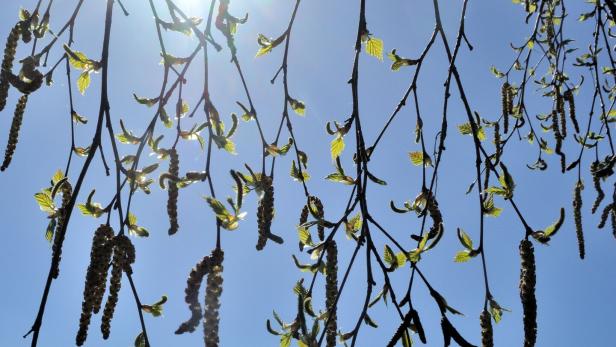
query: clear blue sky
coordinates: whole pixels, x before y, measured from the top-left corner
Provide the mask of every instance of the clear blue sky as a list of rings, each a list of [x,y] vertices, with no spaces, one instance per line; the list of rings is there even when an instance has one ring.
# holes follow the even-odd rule
[[[567,211],[566,223],[549,247],[537,245],[538,346],[609,346],[613,338],[616,243],[609,231],[595,228],[599,217],[584,213],[587,260],[578,259],[571,209],[571,199],[575,177],[558,173],[558,157],[549,156],[550,172],[528,171],[524,164],[534,161],[529,144],[522,142],[510,147],[504,159],[518,184],[516,199],[532,227],[540,229],[554,222],[562,205]],[[31,96],[13,164],[0,178],[0,190],[5,198],[0,211],[3,239],[0,245],[0,308],[0,346],[29,346],[21,336],[29,329],[36,314],[49,265],[51,246],[43,237],[47,220],[32,197],[65,162],[70,139],[65,75],[59,69],[52,88],[45,87]],[[306,118],[292,117],[299,146],[309,154],[310,191],[324,200],[327,218],[338,219],[351,188],[320,179],[333,171],[325,125],[328,120],[343,120],[351,113],[350,77],[359,1],[302,1],[293,32],[289,60],[290,93],[307,104]],[[225,266],[221,314],[221,345],[226,346],[278,346],[278,339],[265,331],[265,321],[274,309],[288,322],[295,314],[293,284],[303,276],[291,262],[292,253],[307,263],[308,255],[298,253],[295,226],[304,200],[301,186],[288,177],[291,157],[277,161],[276,216],[272,230],[285,238],[284,247],[269,243],[264,252],[256,252],[255,195],[248,196],[244,209],[250,213],[238,230],[224,233]],[[215,246],[214,216],[201,197],[208,194],[205,183],[180,190],[180,231],[173,237],[167,236],[166,193],[153,185],[152,195],[135,194],[133,211],[150,231],[150,238],[133,239],[138,251],[134,278],[143,302],[152,303],[165,294],[170,296],[162,318],[145,317],[152,346],[202,346],[202,330],[176,337],[172,332],[190,315],[183,299],[186,278],[192,266]],[[478,216],[476,196],[463,194],[474,177],[472,138],[457,134],[453,127],[466,119],[455,90],[450,112],[450,133],[439,178],[439,203],[445,219],[446,234],[440,246],[422,258],[420,266],[436,289],[466,317],[451,317],[453,323],[472,343],[480,343],[479,315],[483,304],[483,286],[479,258],[460,265],[451,260],[460,246],[454,231],[461,226],[478,241]],[[134,102],[131,93],[153,97],[159,89],[162,70],[152,16],[146,1],[123,1],[131,15],[125,18],[116,6],[112,32],[109,99],[116,129],[121,118],[139,135],[154,112]],[[509,1],[470,1],[466,20],[467,34],[476,50],[462,49],[458,63],[473,109],[492,121],[500,112],[500,82],[489,73],[489,66],[505,67],[512,61],[510,42],[520,43],[530,31],[523,23],[523,10]],[[249,22],[239,28],[236,41],[243,67],[268,139],[272,140],[283,102],[282,85],[268,83],[282,60],[282,48],[256,59],[258,33],[277,37],[286,27],[294,1],[233,0],[230,11],[239,16],[249,12]],[[420,149],[413,141],[414,113],[409,106],[400,113],[371,162],[372,172],[388,182],[388,187],[370,187],[370,206],[378,220],[410,249],[414,243],[407,236],[418,231],[421,222],[410,215],[396,215],[387,207],[390,200],[401,202],[413,198],[421,188],[421,170],[409,163],[407,152]],[[53,284],[40,339],[40,347],[74,345],[92,232],[100,222],[75,212],[71,221],[63,251],[60,278]],[[492,292],[501,305],[511,310],[495,328],[496,346],[519,346],[523,341],[522,312],[518,291],[519,264],[518,243],[524,231],[511,209],[498,199],[505,212],[497,219],[487,219],[485,244]],[[367,19],[370,32],[384,40],[386,51],[397,48],[400,55],[417,58],[429,37],[434,21],[430,1],[367,1]],[[360,65],[361,116],[368,142],[372,142],[408,85],[413,69],[391,72],[388,65],[362,53]],[[432,139],[439,124],[447,64],[442,44],[435,44],[419,82],[426,137]],[[254,123],[241,123],[235,138],[238,157],[214,150],[213,163],[215,184],[221,197],[233,194],[228,169],[260,162],[258,135]],[[125,281],[113,322],[110,340],[104,343],[99,331],[100,316],[93,319],[86,346],[131,346],[140,329],[132,295]],[[211,56],[211,97],[224,118],[239,110],[234,101],[246,99],[227,51]],[[86,1],[76,24],[75,48],[96,59],[100,56],[105,0]],[[365,288],[363,255],[358,261],[340,303],[339,328],[350,331],[362,306]],[[359,346],[381,346],[399,325],[396,311],[379,303],[369,311],[380,328],[361,327]],[[77,146],[89,145],[99,102],[100,75],[94,75],[91,88],[75,101],[77,111],[92,120],[86,126],[77,126]],[[438,310],[422,283],[414,289],[414,301],[426,327],[430,346],[442,345]],[[88,190],[97,187],[96,200],[105,203],[115,193],[113,177],[105,177],[98,155],[86,179],[79,201],[84,201]],[[0,8],[0,33],[3,41],[16,20],[19,7],[33,8],[35,0],[4,0]],[[571,14],[567,30],[582,50],[587,46],[592,24],[580,24],[575,20],[583,8],[577,4],[567,4]],[[202,170],[205,160],[196,142],[181,142],[181,170]],[[185,56],[198,41],[170,31],[164,35],[171,54]],[[454,40],[461,2],[442,1],[442,13],[450,40]],[[57,29],[66,20],[76,1],[55,0],[51,27]],[[198,63],[184,92],[191,107],[198,100],[203,73]],[[17,96],[11,92],[9,105],[0,116],[0,143],[4,143],[10,126],[12,106]],[[205,0],[177,0],[190,15],[205,16]],[[354,245],[339,234],[340,270],[345,268]],[[407,268],[393,274],[397,293],[406,288]],[[588,109],[588,94],[582,91],[578,100],[580,118]],[[535,97],[530,105],[538,113],[549,109],[548,102]],[[323,307],[321,278],[313,302],[317,310]],[[584,209],[588,212],[595,192],[587,183]],[[74,182],[83,159],[76,157],[70,176]],[[131,154],[135,148],[122,144],[122,154]],[[157,1],[162,18],[168,18],[161,1]],[[350,150],[346,150],[343,161],[350,168]],[[55,47],[52,57],[61,54],[61,46]],[[106,157],[111,157],[110,145],[105,143]],[[380,250],[384,240],[376,236]],[[168,141],[173,132],[165,129]],[[216,40],[225,42],[217,31]],[[154,156],[144,160],[153,164]]]

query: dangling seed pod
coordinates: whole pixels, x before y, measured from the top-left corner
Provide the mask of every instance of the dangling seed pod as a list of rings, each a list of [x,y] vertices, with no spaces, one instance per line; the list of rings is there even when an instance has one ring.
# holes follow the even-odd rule
[[[562,151],[562,140],[563,138],[560,132],[558,122],[558,114],[556,110],[553,110],[551,115],[552,123],[552,129],[554,133],[554,136],[556,144],[555,149],[555,153],[560,156],[561,170],[564,174],[566,170],[566,159],[565,155]]]
[[[28,99],[28,95],[22,95],[19,99],[15,109],[14,115],[11,126],[7,145],[5,153],[5,157],[1,167],[0,166],[0,171],[3,171],[7,169],[11,162],[16,146],[18,142],[19,132],[22,122],[23,117],[27,103]]]
[[[309,196],[309,204],[313,207],[309,208],[311,213],[315,219],[319,220],[323,219],[324,215],[324,209],[321,200],[317,197],[313,196]],[[317,227],[317,231],[319,239],[322,241],[324,240],[324,226],[320,224]]]
[[[118,299],[118,295],[121,287],[122,271],[129,275],[132,274],[131,264],[134,263],[135,257],[135,250],[129,238],[124,235],[118,235],[113,240],[113,255],[112,266],[108,298],[104,308],[101,325],[101,331],[104,339],[108,338],[110,334],[110,326]]]
[[[203,316],[201,306],[199,302],[199,290],[204,277],[208,273],[209,273],[212,266],[212,258],[209,256],[205,256],[191,271],[187,281],[187,285],[185,291],[185,300],[191,312],[191,316],[188,321],[183,322],[175,332],[175,334],[182,334],[186,332],[194,332],[199,322]]]
[[[12,70],[14,58],[15,58],[19,37],[20,27],[18,22],[12,29],[9,34],[5,45],[3,59],[0,72],[0,111],[2,111],[6,105],[8,95],[9,85],[10,87],[8,78]]]
[[[222,274],[223,268],[222,264],[224,256],[223,250],[215,249],[212,253],[212,266],[207,279],[205,300],[204,327],[204,338],[206,347],[219,347],[219,318],[220,299],[222,292],[222,287],[223,281]]]
[[[602,191],[601,183],[599,175],[596,174],[599,167],[600,162],[596,160],[591,165],[591,171],[593,178],[593,184],[595,189],[597,193],[597,196],[593,204],[591,212],[594,214],[598,208],[602,201],[605,196],[603,189]]]
[[[509,123],[509,116],[511,108],[509,104],[512,104],[512,100],[510,100],[510,85],[507,81],[502,85],[501,92],[501,96],[502,112],[504,124],[504,133],[508,133]]]
[[[336,347],[337,327],[337,310],[335,306],[336,298],[338,295],[338,287],[337,274],[338,270],[337,261],[337,246],[335,241],[331,240],[326,248],[327,253],[326,274],[326,307],[328,311],[329,322],[326,328],[327,332],[327,347]]]
[[[179,227],[178,222],[178,211],[177,207],[178,197],[178,188],[176,182],[173,181],[169,183],[168,190],[167,212],[169,217],[170,225],[168,232],[169,235],[173,235],[177,232]],[[179,159],[177,151],[174,147],[169,152],[170,159],[169,166],[169,174],[175,177],[179,177]]]
[[[259,202],[257,211],[258,233],[259,233],[258,240],[256,247],[257,250],[262,250],[266,244],[267,240],[271,233],[270,229],[274,214],[274,189],[271,177],[263,175],[261,179],[262,188],[264,193],[262,198]]]
[[[93,237],[90,258],[90,263],[87,270],[84,291],[81,316],[79,324],[79,329],[76,338],[76,343],[79,347],[85,342],[92,313],[96,305],[100,306],[99,294],[101,286],[105,285],[110,254],[111,254],[111,248],[109,244],[114,235],[113,230],[107,225],[101,225],[95,232]]]
[[[579,254],[580,258],[584,260],[585,252],[584,237],[583,233],[582,220],[582,213],[581,215],[582,204],[581,191],[585,188],[581,180],[580,180],[575,184],[573,205],[574,211],[574,219],[575,223]]]
[[[576,117],[575,104],[573,94],[571,90],[566,90],[563,96],[565,101],[567,101],[569,108],[569,115],[572,122],[574,126],[576,133],[580,133],[579,125]]]
[[[480,316],[480,321],[482,341],[482,347],[494,347],[493,340],[493,330],[491,322],[491,317],[488,311],[484,309]]]
[[[535,345],[537,332],[537,306],[535,294],[536,277],[536,273],[534,252],[534,248],[530,240],[522,240],[519,247],[521,259],[521,270],[519,287],[524,316],[523,320],[524,324],[525,339],[524,344],[525,347],[532,347]]]
[[[62,203],[60,208],[57,212],[57,218],[56,229],[54,235],[54,241],[52,247],[52,251],[53,257],[57,257],[57,262],[53,263],[54,267],[52,271],[52,276],[55,280],[59,275],[59,266],[61,259],[62,250],[62,246],[64,239],[65,234],[62,233],[62,230],[66,221],[67,214],[67,207],[71,199],[72,195],[72,187],[68,181],[65,181],[62,185],[61,189],[62,195]]]

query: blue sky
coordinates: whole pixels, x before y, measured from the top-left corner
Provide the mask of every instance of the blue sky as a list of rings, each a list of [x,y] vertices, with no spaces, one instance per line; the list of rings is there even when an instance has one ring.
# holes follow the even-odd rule
[[[566,207],[567,221],[549,247],[537,245],[538,346],[607,346],[612,341],[610,313],[616,308],[614,270],[616,243],[609,231],[595,228],[599,217],[584,213],[587,259],[579,261],[571,210],[574,176],[559,174],[557,156],[548,157],[549,172],[529,171],[524,164],[534,161],[534,150],[524,141],[510,147],[504,158],[517,183],[516,200],[530,224],[540,230],[557,219],[559,207]],[[47,220],[31,196],[45,186],[55,171],[64,167],[70,140],[66,79],[61,69],[56,72],[54,87],[46,87],[31,96],[12,167],[0,176],[0,189],[5,197],[0,213],[4,240],[0,245],[0,267],[3,279],[0,289],[0,344],[4,346],[30,345],[21,336],[29,329],[37,311],[49,265],[51,246],[43,237]],[[291,115],[299,147],[310,155],[308,189],[324,201],[327,218],[338,219],[351,188],[320,179],[333,171],[325,122],[346,119],[351,111],[351,91],[346,83],[351,73],[358,9],[358,1],[302,1],[294,27],[289,56],[290,94],[307,103],[306,117]],[[269,244],[263,252],[256,252],[256,197],[249,195],[243,208],[250,213],[237,231],[223,233],[225,264],[220,333],[222,346],[278,346],[278,339],[265,331],[265,321],[274,309],[287,321],[295,314],[293,284],[303,276],[291,262],[292,253],[307,263],[308,255],[298,253],[295,226],[304,200],[301,186],[288,176],[291,156],[277,161],[276,216],[272,230],[285,238],[284,246]],[[152,195],[136,193],[132,210],[151,237],[133,240],[138,252],[134,278],[143,302],[152,303],[165,293],[169,298],[163,317],[145,316],[152,346],[202,346],[202,332],[176,336],[172,332],[190,315],[183,300],[186,277],[195,263],[214,248],[215,239],[214,217],[201,197],[209,194],[204,183],[180,190],[180,231],[173,237],[167,236],[166,193],[153,185]],[[447,231],[439,247],[425,255],[419,265],[430,281],[464,317],[451,317],[453,323],[470,342],[480,343],[478,317],[483,305],[483,286],[479,258],[464,264],[453,263],[453,255],[461,248],[454,232],[460,226],[478,241],[477,197],[464,194],[474,175],[474,157],[471,138],[457,134],[453,128],[467,119],[454,88],[450,112],[450,132],[439,177],[438,196]],[[139,135],[154,112],[134,102],[132,93],[150,97],[158,93],[162,71],[152,16],[146,2],[124,1],[131,16],[124,17],[116,6],[112,32],[109,100],[116,130],[121,119]],[[523,24],[523,10],[509,1],[470,1],[466,21],[468,37],[476,49],[461,51],[458,64],[473,109],[492,121],[500,113],[500,82],[489,73],[489,66],[506,67],[514,56],[508,42],[520,43],[531,30]],[[249,21],[240,27],[236,38],[240,59],[268,140],[273,139],[283,103],[282,85],[268,83],[282,61],[282,48],[256,59],[258,33],[276,38],[286,28],[294,1],[233,0],[230,11],[239,16],[249,12]],[[369,191],[372,214],[409,249],[414,246],[408,235],[419,231],[421,221],[410,215],[395,215],[388,206],[390,200],[400,202],[414,198],[421,188],[421,170],[409,163],[407,152],[420,149],[414,142],[415,113],[407,105],[396,120],[371,161],[372,172],[389,183],[386,187],[371,186]],[[63,251],[60,278],[53,284],[40,338],[40,346],[65,346],[74,344],[92,232],[100,222],[74,212]],[[495,328],[496,346],[518,346],[524,338],[518,289],[519,264],[518,243],[524,232],[513,211],[501,200],[496,201],[505,211],[498,219],[486,219],[486,251],[491,290],[500,304],[511,310]],[[369,1],[366,7],[369,31],[384,41],[386,51],[397,48],[400,55],[417,58],[428,40],[434,23],[431,1]],[[413,67],[392,73],[388,64],[362,53],[360,64],[360,112],[368,143],[372,142],[409,84]],[[423,70],[419,90],[426,138],[431,140],[439,127],[447,62],[442,45],[437,41]],[[233,195],[228,170],[248,163],[257,168],[260,162],[258,134],[254,123],[241,123],[235,138],[238,156],[214,150],[213,177],[219,196]],[[240,111],[234,101],[246,99],[227,50],[210,56],[211,97],[224,119]],[[128,282],[124,282],[109,341],[103,342],[99,331],[100,317],[94,318],[86,346],[131,346],[140,328]],[[100,56],[105,0],[86,1],[76,23],[75,48],[95,59]],[[366,293],[363,255],[356,263],[340,303],[339,326],[344,332],[352,329]],[[395,309],[378,304],[369,311],[380,328],[361,327],[359,346],[381,346],[399,325]],[[76,110],[91,119],[87,125],[77,126],[77,146],[87,146],[91,140],[99,99],[100,75],[94,75],[90,90],[75,99]],[[427,329],[429,347],[442,345],[438,310],[422,283],[415,287],[413,300]],[[87,177],[79,201],[84,201],[88,190],[97,188],[96,200],[105,203],[115,194],[114,177],[105,177],[98,155]],[[571,15],[566,31],[581,49],[587,47],[592,25],[575,21],[584,4],[568,4]],[[0,35],[5,38],[16,19],[19,7],[33,8],[35,0],[5,0],[0,10]],[[181,170],[203,170],[205,157],[194,140],[180,143]],[[194,48],[198,40],[170,32],[164,34],[169,52],[182,57]],[[461,2],[442,2],[442,14],[450,41],[456,37]],[[202,81],[201,64],[195,64],[183,93],[191,107],[198,99]],[[55,0],[52,15],[52,29],[64,23],[76,1]],[[4,143],[11,123],[11,108],[18,96],[11,92],[9,105],[0,118],[0,142]],[[206,6],[202,0],[178,0],[178,4],[190,15],[205,16]],[[355,244],[338,234],[341,273],[345,267]],[[392,274],[397,292],[406,289],[408,268]],[[583,90],[578,99],[580,118],[587,116],[589,96]],[[549,102],[535,96],[530,104],[534,112],[547,112]],[[322,309],[323,280],[319,278],[313,304]],[[586,212],[595,196],[588,178],[584,194]],[[352,142],[348,141],[342,162],[350,169]],[[76,158],[70,176],[74,181],[84,160]],[[120,145],[123,155],[135,151],[130,145]],[[162,17],[168,18],[161,1],[156,1]],[[63,52],[57,45],[50,61]],[[111,158],[110,145],[105,141],[105,153]],[[570,73],[577,82],[581,70]],[[381,249],[385,240],[374,236]],[[167,142],[174,133],[165,129]],[[375,275],[380,287],[383,276]],[[225,42],[217,31],[214,38]]]

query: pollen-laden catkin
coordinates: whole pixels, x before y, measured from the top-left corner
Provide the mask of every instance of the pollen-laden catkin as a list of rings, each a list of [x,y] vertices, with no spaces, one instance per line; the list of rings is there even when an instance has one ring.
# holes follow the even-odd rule
[[[9,34],[5,45],[3,58],[0,73],[0,112],[4,109],[7,100],[9,87],[9,82],[8,78],[11,73],[18,43],[20,33],[20,27],[18,22],[12,29]]]
[[[170,222],[170,226],[168,232],[169,235],[173,235],[177,232],[179,227],[178,222],[178,211],[177,207],[178,197],[178,188],[176,182],[170,182],[168,188],[168,193],[167,210]],[[177,151],[174,147],[169,152],[170,159],[169,166],[169,173],[175,177],[179,177],[179,159]]]
[[[62,195],[62,201],[61,206],[57,212],[57,221],[54,236],[54,240],[52,246],[52,253],[54,258],[57,257],[57,262],[53,262],[52,276],[55,280],[59,275],[59,265],[61,260],[62,248],[62,243],[63,245],[66,230],[62,231],[64,229],[64,225],[66,221],[66,217],[67,207],[71,199],[72,195],[72,187],[68,181],[65,181],[62,185],[61,189]]]
[[[308,205],[304,205],[300,214],[299,223],[300,226],[307,222],[309,213],[309,209]],[[299,240],[299,245],[300,251],[303,251],[304,244],[300,241]]]
[[[498,122],[497,121],[494,125],[494,135],[495,155],[495,163],[498,163],[502,154],[501,141],[502,143],[500,131],[500,126]]]
[[[16,106],[9,134],[4,160],[0,168],[0,172],[6,170],[10,164],[18,141],[19,133],[28,99],[28,95],[22,95],[19,99]]]
[[[326,307],[328,311],[329,322],[326,329],[327,335],[327,347],[336,347],[337,327],[337,310],[335,306],[338,293],[338,287],[337,272],[338,274],[337,246],[335,241],[331,240],[328,244],[326,250],[327,254],[326,255]]]
[[[491,322],[491,316],[488,311],[484,309],[481,313],[480,317],[480,321],[482,341],[482,347],[494,347],[493,340],[493,330]]]
[[[504,125],[504,133],[508,133],[509,123],[509,116],[511,108],[510,107],[510,103],[512,103],[512,100],[510,100],[510,91],[509,91],[511,87],[509,83],[505,82],[502,86],[501,91],[502,117],[503,115]]]
[[[112,229],[107,225],[101,225],[95,232],[93,237],[90,258],[90,263],[87,270],[83,296],[82,309],[78,332],[76,338],[76,343],[79,347],[85,342],[92,313],[97,302],[100,307],[100,300],[98,295],[101,285],[105,285],[109,260],[111,253],[110,241],[113,239],[114,234]]]
[[[582,215],[581,211],[582,207],[582,201],[581,192],[584,188],[582,181],[578,181],[575,186],[574,191],[573,207],[574,211],[574,219],[575,225],[578,244],[579,255],[581,259],[584,259],[585,253],[585,248],[583,231],[582,222]]]
[[[222,264],[224,256],[223,250],[215,249],[212,253],[212,266],[207,279],[205,301],[204,326],[204,339],[206,347],[219,347],[219,318],[220,299],[222,292],[222,287],[223,281],[222,274],[223,268]]]
[[[554,133],[555,143],[556,141],[555,149],[555,153],[560,156],[561,170],[563,174],[566,170],[566,159],[565,155],[562,151],[562,140],[563,138],[560,131],[558,123],[558,114],[557,110],[553,110],[551,115],[552,123],[552,129]]]
[[[118,296],[121,286],[122,273],[124,272],[131,276],[132,270],[131,264],[135,262],[135,250],[129,238],[124,235],[118,235],[113,240],[113,255],[112,266],[108,298],[104,308],[101,324],[101,331],[104,339],[109,338],[111,326],[110,326],[118,299]]]
[[[574,126],[576,133],[580,133],[579,125],[576,116],[575,104],[573,94],[571,90],[567,90],[563,95],[564,100],[567,101],[569,109],[569,116]]]
[[[318,197],[312,196],[310,196],[309,201],[311,205],[313,205],[315,210],[313,211],[315,215],[314,216],[317,220],[323,219],[324,215],[324,210],[323,205],[321,201]],[[318,224],[317,229],[318,236],[321,241],[325,240],[324,239],[324,227],[322,224]]]
[[[519,288],[521,300],[523,308],[523,315],[525,337],[524,344],[525,347],[533,347],[536,341],[537,327],[537,306],[535,294],[536,276],[534,249],[530,240],[522,240],[519,247],[521,259],[521,268]]]
[[[436,199],[432,193],[429,193],[427,200],[426,207],[433,222],[433,224],[429,231],[429,239],[434,238],[441,227],[442,229],[443,220],[442,215],[439,208],[438,203]]]
[[[610,215],[611,214],[613,215],[614,204],[613,203],[606,205],[602,212],[600,217],[600,221],[598,225],[599,230],[600,229],[604,228],[607,221],[607,219]]]
[[[191,316],[187,321],[183,322],[175,332],[175,334],[182,334],[186,332],[194,332],[200,321],[203,316],[202,309],[199,300],[199,290],[204,277],[210,270],[212,266],[212,258],[209,256],[205,256],[191,271],[188,278],[185,293],[185,300],[191,312]]]
[[[560,93],[558,89],[556,91],[556,104],[557,112],[560,118],[559,117],[560,125],[560,134],[562,139],[566,138],[567,134],[566,119],[566,115],[563,96]]]
[[[264,193],[262,198],[259,202],[257,211],[258,233],[258,239],[256,247],[257,250],[262,250],[266,244],[270,232],[271,225],[274,215],[274,189],[271,177],[263,175],[261,181]]]
[[[594,214],[597,210],[602,201],[605,196],[603,189],[602,191],[601,183],[599,175],[595,174],[599,166],[600,162],[596,160],[591,165],[591,171],[593,178],[593,184],[595,189],[597,193],[597,196],[593,204],[591,212]]]

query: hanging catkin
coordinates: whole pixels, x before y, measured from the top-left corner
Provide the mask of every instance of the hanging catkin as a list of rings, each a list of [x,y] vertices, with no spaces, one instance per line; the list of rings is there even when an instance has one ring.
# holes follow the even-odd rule
[[[9,87],[9,82],[8,78],[11,73],[18,43],[19,37],[20,27],[18,22],[12,29],[9,34],[5,45],[3,58],[0,73],[0,112],[4,109],[7,100]]]
[[[300,226],[307,222],[309,213],[309,207],[308,205],[304,205],[301,211],[299,221],[299,226]],[[300,251],[303,251],[304,245],[300,239],[299,243],[299,247]]]
[[[169,235],[173,235],[177,232],[179,227],[178,222],[178,211],[177,207],[178,197],[178,188],[175,180],[173,180],[169,183],[168,190],[167,211],[169,216],[170,226],[168,232]],[[169,173],[175,178],[179,177],[179,157],[176,149],[172,148],[169,152],[170,159],[169,166]]]
[[[501,141],[500,126],[498,122],[494,123],[494,135],[495,155],[495,163],[496,165],[499,161],[500,163],[500,158],[502,154]]]
[[[521,260],[521,268],[519,288],[521,300],[523,308],[524,333],[524,347],[533,347],[536,341],[537,327],[537,306],[535,294],[536,276],[534,249],[530,240],[522,240],[519,247]]]
[[[591,211],[594,214],[598,208],[602,201],[605,196],[603,189],[602,191],[601,183],[599,175],[596,174],[599,167],[600,162],[596,159],[591,165],[591,171],[593,178],[593,185],[597,193],[597,196],[593,204]]]
[[[104,288],[107,277],[107,272],[111,250],[109,243],[113,238],[114,234],[112,229],[107,225],[101,225],[96,230],[93,237],[90,258],[90,263],[87,270],[83,298],[81,315],[79,325],[79,329],[76,338],[76,343],[79,347],[85,342],[92,314],[95,310],[96,305],[100,306],[100,300],[103,296],[99,296],[101,286],[104,293]]]
[[[566,169],[566,159],[565,155],[562,151],[562,140],[563,138],[560,131],[558,123],[558,114],[557,110],[553,110],[551,114],[552,124],[552,128],[556,144],[555,149],[555,153],[559,155],[560,159],[562,173],[565,173]]]
[[[270,229],[274,214],[274,189],[271,177],[263,175],[261,181],[263,192],[263,196],[259,202],[257,211],[258,233],[258,239],[256,247],[257,250],[262,250],[266,244],[268,238],[271,233]]]
[[[111,322],[118,299],[118,296],[121,286],[122,273],[124,272],[131,276],[132,272],[131,264],[134,263],[135,257],[135,250],[129,238],[124,235],[117,235],[113,241],[113,256],[109,292],[108,298],[104,308],[101,325],[101,331],[104,339],[106,339],[110,336]]]
[[[337,254],[338,254],[336,242],[331,239],[326,248],[327,255],[326,272],[326,307],[328,311],[329,322],[327,328],[327,347],[336,347],[337,329],[337,309],[335,305],[338,294],[338,283],[337,279],[338,265]]]
[[[204,339],[206,347],[219,347],[219,318],[220,299],[222,292],[222,288],[223,280],[222,276],[223,268],[222,264],[224,256],[223,250],[215,249],[212,253],[212,266],[208,275],[206,287],[204,322]]]
[[[65,234],[62,231],[67,217],[67,207],[71,199],[72,195],[72,187],[68,181],[65,181],[62,185],[61,189],[62,195],[62,203],[60,207],[57,212],[57,221],[54,236],[54,240],[52,246],[52,251],[53,257],[57,257],[57,262],[53,263],[52,276],[55,280],[59,275],[59,265],[61,260],[62,250],[62,246],[64,239]]]
[[[573,209],[574,207],[574,218],[576,230],[577,239],[578,243],[579,257],[584,260],[585,252],[585,248],[583,231],[582,222],[582,215],[581,211],[582,207],[582,201],[581,192],[584,188],[583,182],[579,180],[576,184],[574,190]]]
[[[575,104],[573,94],[571,90],[566,90],[563,96],[563,97],[565,101],[567,101],[569,108],[569,115],[575,129],[575,132],[578,133],[580,132],[579,125],[576,117]]]
[[[6,170],[10,164],[19,138],[19,133],[28,99],[28,95],[22,95],[19,99],[16,106],[9,134],[4,160],[0,168],[0,172]]]
[[[482,341],[482,347],[493,347],[493,330],[491,322],[491,317],[488,311],[484,309],[481,313],[480,317],[480,321]]]
[[[504,124],[504,131],[505,135],[508,131],[509,125],[509,116],[511,108],[510,109],[510,104],[512,104],[512,100],[510,100],[510,84],[506,81],[502,86],[501,91],[501,95],[502,113]]]
[[[191,312],[191,316],[188,321],[183,322],[175,332],[175,334],[182,334],[186,332],[194,332],[200,321],[203,316],[201,306],[199,302],[199,290],[204,277],[210,270],[212,266],[212,260],[211,256],[205,256],[191,271],[188,278],[185,293],[185,300]]]
[[[560,134],[562,139],[565,139],[567,137],[566,116],[565,108],[564,103],[564,99],[560,92],[558,88],[556,90],[556,101],[557,111],[560,118],[559,117],[560,125]]]
[[[309,204],[311,205],[310,210],[313,215],[315,219],[319,220],[323,219],[324,215],[324,210],[323,205],[321,201],[318,197],[313,196],[309,196]],[[317,229],[317,233],[320,240],[323,241],[324,239],[324,227],[322,224],[318,224]]]

